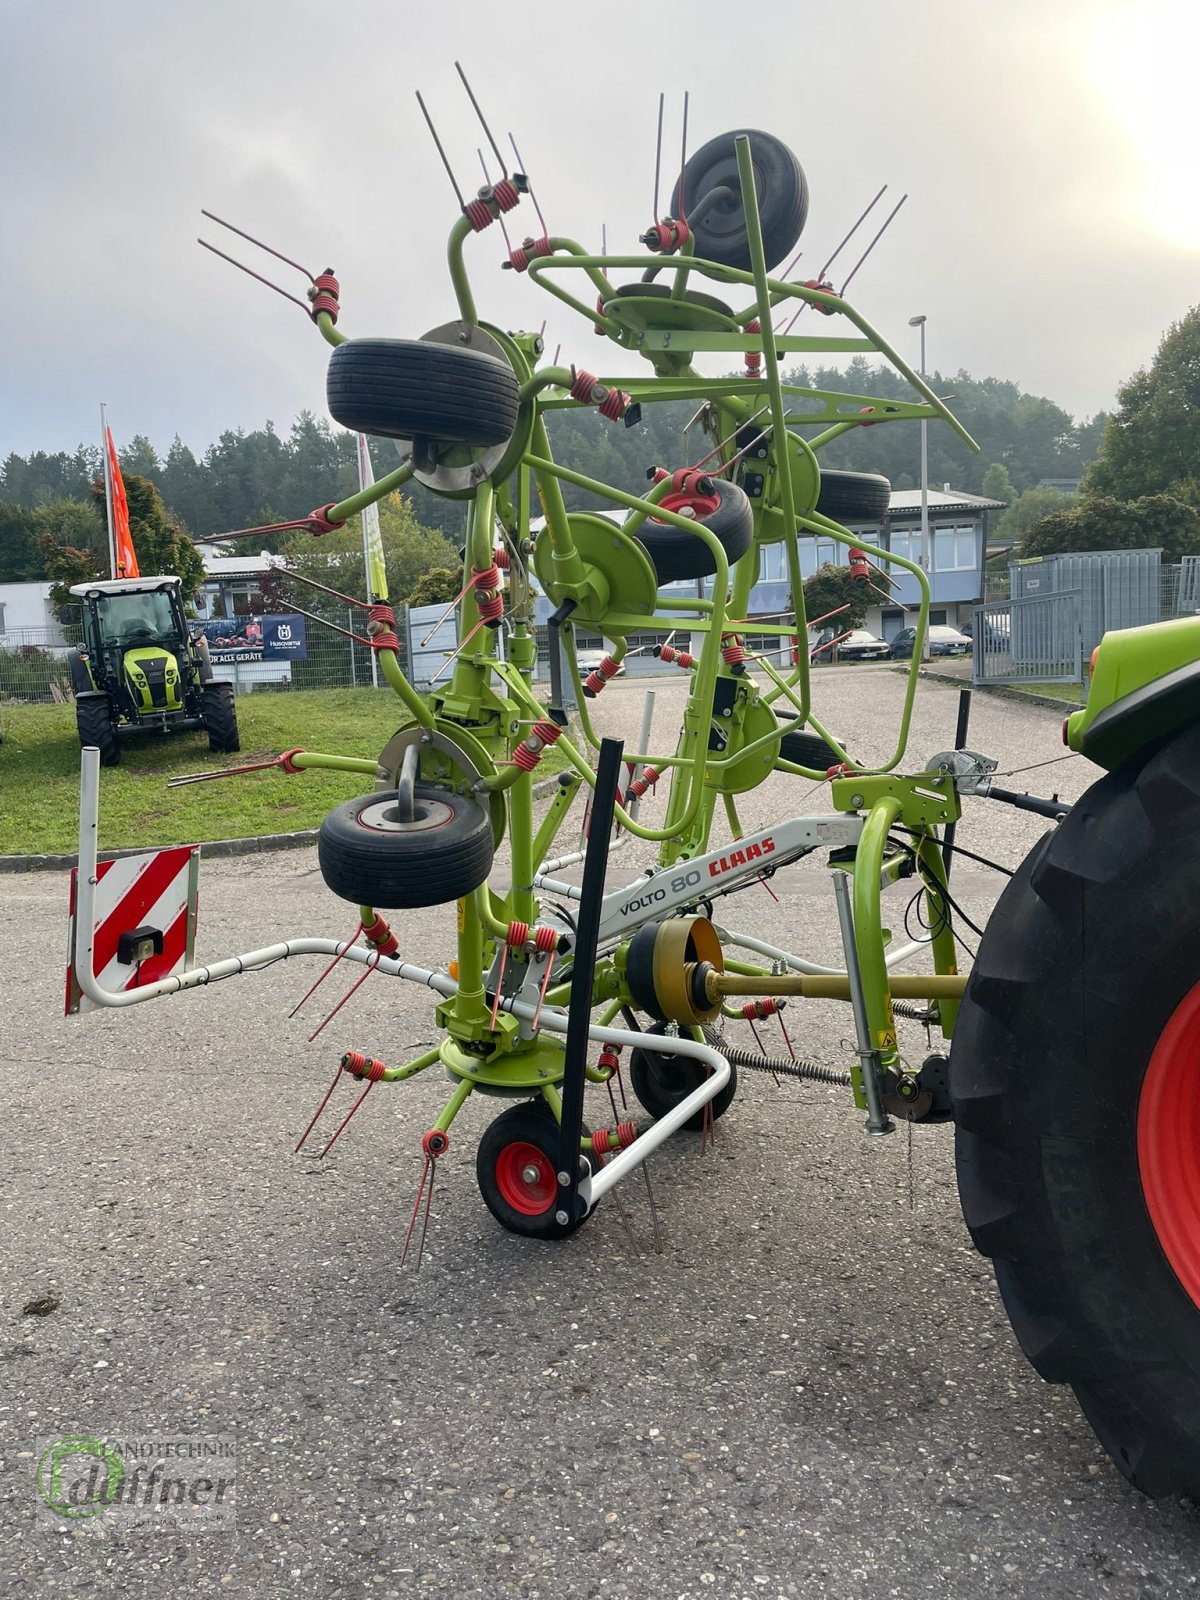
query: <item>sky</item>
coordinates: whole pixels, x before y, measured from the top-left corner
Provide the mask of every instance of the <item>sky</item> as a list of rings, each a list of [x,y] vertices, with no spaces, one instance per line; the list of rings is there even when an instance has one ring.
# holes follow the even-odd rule
[[[763,128],[793,147],[807,175],[811,200],[798,276],[814,273],[882,184],[890,186],[876,211],[909,198],[848,291],[855,306],[916,366],[914,315],[926,315],[928,369],[1008,379],[1083,418],[1112,406],[1119,383],[1151,360],[1162,333],[1200,297],[1200,165],[1195,158],[1193,66],[1200,52],[1200,18],[1193,0],[865,0],[840,8],[808,0],[760,0],[748,10],[703,0],[645,1],[620,11],[570,0],[416,5],[404,0],[105,0],[0,0],[0,218],[6,315],[0,370],[0,457],[94,442],[103,400],[119,445],[142,433],[164,454],[176,433],[199,454],[225,429],[288,424],[305,407],[322,416],[328,348],[301,311],[198,247],[198,232],[299,294],[305,280],[199,216],[208,207],[312,269],[337,269],[347,335],[414,338],[454,316],[444,244],[458,207],[414,98],[422,90],[464,191],[479,186],[481,132],[453,68],[459,58],[498,138],[514,133],[551,232],[629,252],[651,217],[658,94],[666,94],[665,170],[677,165],[683,92],[690,92],[689,148],[733,128]],[[613,375],[631,364],[542,291],[500,267],[505,247],[495,226],[468,243],[468,263],[482,319],[510,329],[547,324],[547,348]],[[836,283],[858,256],[857,237],[832,269]],[[538,230],[524,201],[509,231]]]

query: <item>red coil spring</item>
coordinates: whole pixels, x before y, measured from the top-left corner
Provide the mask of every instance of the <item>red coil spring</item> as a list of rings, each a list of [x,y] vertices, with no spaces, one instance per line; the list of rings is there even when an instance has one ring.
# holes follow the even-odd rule
[[[696,665],[698,659],[688,652],[676,650],[673,646],[663,645],[656,648],[655,653],[663,661],[676,664],[683,669],[690,669]]]
[[[303,770],[295,764],[294,757],[304,753],[302,747],[296,747],[281,754],[279,758],[279,766],[284,773],[291,775]]]
[[[614,1073],[618,1071],[620,1066],[619,1057],[619,1047],[606,1045],[601,1048],[597,1065],[602,1069]]]
[[[493,195],[502,213],[506,213],[514,208],[519,204],[520,194],[514,184],[507,178],[503,178],[493,186]]]
[[[749,378],[758,377],[762,362],[762,351],[746,351],[745,356],[745,375]],[[746,333],[761,333],[761,324],[758,318],[754,318],[746,327]]]
[[[573,380],[570,392],[571,396],[582,404],[593,404],[593,392],[597,385],[598,381],[594,375],[581,368],[572,367]]]
[[[545,718],[534,722],[530,733],[542,741],[543,746],[553,745],[556,740],[561,736],[563,729],[557,724]]]
[[[601,415],[612,421],[617,421],[625,414],[632,402],[631,395],[614,387],[610,389],[605,397],[599,404],[598,409]]]
[[[779,1009],[779,1002],[773,998],[761,998],[745,1003],[742,1008],[742,1017],[747,1020],[761,1020],[776,1014]]]
[[[448,1133],[438,1129],[431,1129],[422,1136],[421,1147],[424,1154],[431,1159],[435,1159],[446,1152],[451,1144]]]
[[[722,647],[721,652],[724,663],[729,666],[734,667],[744,664],[746,657],[745,649],[739,635],[724,635],[722,641]]]
[[[377,914],[373,923],[368,927],[364,926],[363,931],[364,936],[380,955],[390,957],[399,950],[399,941],[386,922]]]
[[[367,1056],[357,1051],[349,1051],[342,1057],[342,1067],[355,1078],[366,1078],[372,1083],[379,1081],[387,1070],[384,1062]]]
[[[631,1121],[619,1122],[614,1129],[598,1130],[592,1134],[592,1146],[595,1154],[602,1157],[610,1153],[614,1149],[625,1149],[635,1141],[638,1136],[637,1126]],[[617,1143],[614,1147],[612,1142],[615,1135]]]
[[[469,201],[464,205],[463,209],[474,231],[480,232],[490,226],[494,219],[494,215],[488,203],[479,197]]]
[[[551,954],[557,951],[559,934],[551,927],[542,924],[534,930],[535,949],[541,954]]]
[[[509,551],[507,547],[503,545],[495,546],[493,553],[495,566],[502,571],[508,570],[511,564],[511,559]]]
[[[491,624],[497,623],[503,617],[504,605],[503,596],[500,590],[500,574],[497,565],[484,570],[474,569],[472,582],[475,590],[476,606],[482,621]]]
[[[377,651],[386,649],[400,651],[400,642],[395,630],[394,610],[388,603],[375,603],[368,608],[367,632],[373,649]]]
[[[803,286],[829,294],[834,293],[834,287],[831,281],[820,279],[805,280]],[[829,316],[835,314],[834,309],[814,302],[814,308],[824,315]]]
[[[523,740],[514,750],[510,761],[524,771],[531,772],[536,768],[540,761],[543,753],[541,747],[535,747]]]
[[[606,336],[607,330],[602,323],[593,323],[593,330],[596,335],[602,336]],[[596,308],[599,313],[603,315],[605,302],[603,296],[597,295]]]
[[[852,581],[868,581],[871,569],[869,561],[864,551],[858,548],[852,548],[849,552],[848,566],[849,570],[849,575]]]
[[[522,948],[530,938],[530,928],[527,923],[515,920],[510,922],[506,938],[506,942],[510,948],[517,949]]]
[[[619,663],[613,660],[611,656],[606,654],[597,668],[589,674],[584,684],[585,690],[593,697],[603,689],[608,681],[619,672]]]
[[[527,270],[532,258],[550,256],[553,252],[553,245],[548,237],[544,236],[536,240],[531,237],[524,239],[521,246],[511,249],[509,258],[512,268],[519,273]],[[602,301],[598,307],[602,309]]]
[[[316,293],[313,293],[311,315],[315,318],[321,312],[327,312],[335,325],[340,309],[339,297],[340,287],[337,277],[330,270],[319,275],[315,281]]]
[[[647,790],[655,785],[661,776],[659,770],[648,764],[644,768],[641,776],[630,784],[628,793],[631,798],[641,798],[646,794]]]

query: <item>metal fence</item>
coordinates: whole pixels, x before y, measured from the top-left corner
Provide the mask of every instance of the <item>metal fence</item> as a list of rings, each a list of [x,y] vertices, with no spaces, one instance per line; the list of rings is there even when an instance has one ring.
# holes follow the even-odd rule
[[[1083,659],[1081,633],[1081,595],[1079,590],[1062,593],[1050,593],[975,607],[972,614],[973,676],[975,683],[1028,683],[1081,682]]]

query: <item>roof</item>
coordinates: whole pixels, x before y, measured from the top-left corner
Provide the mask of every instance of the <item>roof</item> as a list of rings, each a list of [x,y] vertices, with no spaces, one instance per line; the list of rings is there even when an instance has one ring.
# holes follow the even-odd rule
[[[114,580],[97,580],[72,586],[69,592],[74,596],[82,598],[94,593],[109,594],[119,594],[139,592],[154,592],[161,589],[164,585],[178,585],[182,580],[176,575],[170,574],[142,578]]]
[[[981,511],[991,509],[1003,509],[1007,502],[975,495],[962,491],[937,491],[930,488],[927,493],[927,501],[930,511],[959,510]],[[891,492],[888,515],[913,511],[920,511],[922,500],[920,489]]]

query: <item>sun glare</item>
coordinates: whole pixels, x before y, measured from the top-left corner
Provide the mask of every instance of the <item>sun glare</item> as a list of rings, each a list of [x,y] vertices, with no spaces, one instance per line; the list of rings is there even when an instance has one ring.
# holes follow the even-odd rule
[[[1163,238],[1188,247],[1200,248],[1200,183],[1196,153],[1195,66],[1200,50],[1200,16],[1191,0],[1144,0],[1138,5],[1124,5],[1099,28],[1088,52],[1089,73],[1135,162],[1133,205],[1145,224]]]

